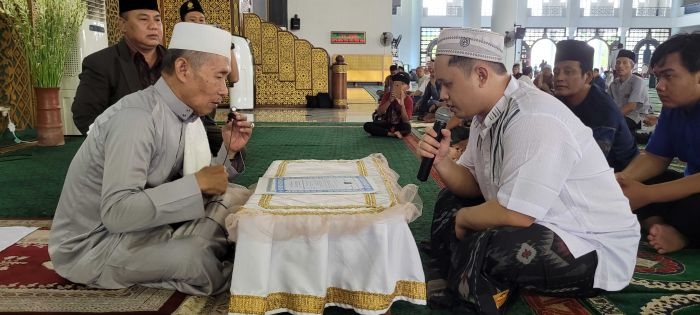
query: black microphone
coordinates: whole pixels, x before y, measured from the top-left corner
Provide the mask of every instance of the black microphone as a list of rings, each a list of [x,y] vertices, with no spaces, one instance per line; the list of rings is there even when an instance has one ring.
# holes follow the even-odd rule
[[[436,138],[435,138],[438,142],[442,140],[443,136],[441,130],[445,128],[448,120],[451,118],[451,111],[445,106],[436,109],[435,116],[436,120],[434,124],[433,128],[437,134]],[[426,181],[428,177],[434,161],[434,157],[430,158],[423,157],[417,176],[420,181]]]

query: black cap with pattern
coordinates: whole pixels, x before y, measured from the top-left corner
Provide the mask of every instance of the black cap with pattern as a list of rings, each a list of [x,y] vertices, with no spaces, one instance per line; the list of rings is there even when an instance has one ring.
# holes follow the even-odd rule
[[[407,84],[410,84],[410,76],[405,72],[399,72],[391,76],[391,80],[394,81],[399,81],[403,82]]]
[[[204,14],[203,8],[198,0],[189,0],[187,1],[181,5],[180,10],[179,8],[180,12],[181,21],[185,21],[185,15],[190,12],[199,12],[203,14]]]

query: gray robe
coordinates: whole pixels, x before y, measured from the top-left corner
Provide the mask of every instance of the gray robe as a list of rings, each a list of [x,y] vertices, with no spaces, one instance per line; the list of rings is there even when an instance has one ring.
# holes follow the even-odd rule
[[[247,196],[230,192],[213,200],[204,197],[193,174],[182,176],[185,125],[198,118],[191,108],[178,99],[162,78],[155,85],[126,96],[97,117],[91,131],[71,162],[55,214],[49,241],[49,255],[58,274],[74,282],[100,288],[122,288],[137,284],[154,287],[174,289],[191,294],[209,295],[226,291],[230,280],[231,264],[225,232],[222,228],[223,220],[231,204],[244,202]],[[238,173],[226,158],[226,151],[223,145],[211,164],[225,164],[231,181]],[[186,222],[175,229],[169,224]]]

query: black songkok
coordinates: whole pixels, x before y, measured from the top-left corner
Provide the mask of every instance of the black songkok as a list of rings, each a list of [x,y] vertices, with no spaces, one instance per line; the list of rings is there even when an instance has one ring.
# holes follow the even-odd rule
[[[636,62],[637,62],[635,53],[629,50],[627,50],[623,49],[618,52],[617,58],[624,57],[626,57],[632,60],[632,62],[636,64]]]
[[[557,42],[556,47],[555,63],[561,61],[578,61],[580,64],[583,72],[591,71],[592,69],[594,58],[594,49],[585,42],[576,40],[564,40]]]
[[[179,10],[181,19],[181,21],[185,21],[185,15],[190,12],[199,12],[203,14],[204,14],[203,8],[198,0],[189,0],[184,3],[181,6]]]
[[[403,72],[399,72],[391,76],[391,80],[394,81],[398,81],[403,82],[410,85],[410,77],[407,73]]]
[[[121,14],[128,11],[140,9],[145,9],[150,10],[159,11],[158,6],[157,0],[119,0],[119,13]]]

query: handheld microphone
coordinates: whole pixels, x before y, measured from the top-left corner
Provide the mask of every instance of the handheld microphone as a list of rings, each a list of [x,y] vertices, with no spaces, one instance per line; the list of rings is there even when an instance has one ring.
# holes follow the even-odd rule
[[[436,109],[435,116],[436,120],[434,124],[433,128],[437,135],[435,138],[439,143],[443,137],[441,130],[445,128],[448,120],[451,118],[451,111],[445,106]],[[426,181],[428,177],[430,171],[434,162],[434,158],[429,158],[423,157],[421,163],[417,176],[420,181]]]

